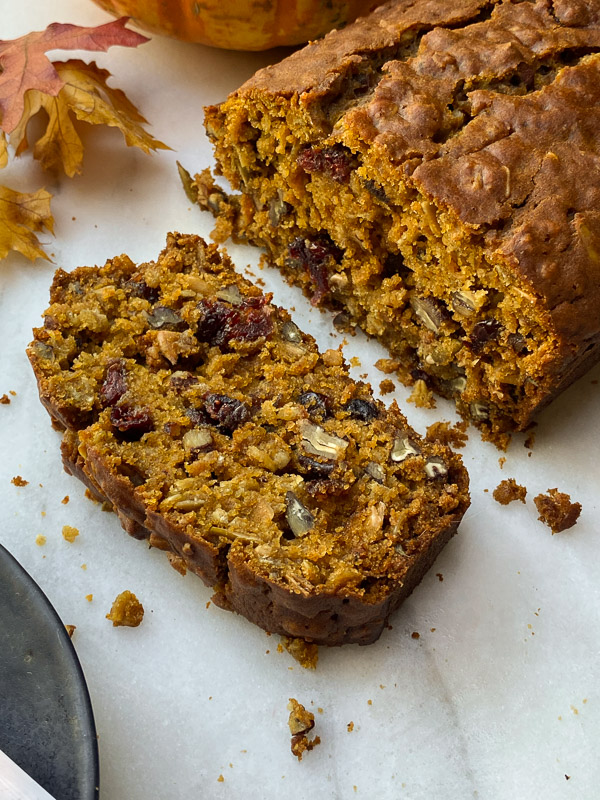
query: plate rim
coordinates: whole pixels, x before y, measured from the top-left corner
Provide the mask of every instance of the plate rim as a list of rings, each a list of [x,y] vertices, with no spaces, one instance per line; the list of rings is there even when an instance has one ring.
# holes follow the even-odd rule
[[[82,728],[88,735],[84,746],[88,751],[89,764],[93,778],[88,795],[80,800],[97,800],[99,796],[99,762],[98,739],[93,709],[85,675],[75,648],[64,624],[58,613],[44,591],[13,554],[0,541],[0,558],[13,573],[17,579],[37,604],[43,607],[58,634],[60,645],[64,650],[66,656],[71,662],[78,688],[81,694],[82,708]]]

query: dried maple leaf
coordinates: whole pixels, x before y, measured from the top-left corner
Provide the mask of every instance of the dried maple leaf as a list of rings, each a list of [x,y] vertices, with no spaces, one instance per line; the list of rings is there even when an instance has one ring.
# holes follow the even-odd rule
[[[125,28],[128,18],[124,17],[103,25],[94,27],[85,27],[69,24],[53,23],[43,31],[36,31],[13,40],[0,40],[0,127],[8,134],[19,124],[24,109],[26,92],[32,88],[52,96],[58,95],[64,84],[55,67],[45,53],[50,50],[80,50],[105,51],[112,45],[135,46],[147,41],[147,37]]]
[[[100,68],[93,62],[89,64],[75,59],[64,62],[54,62],[54,66],[63,86],[57,96],[51,96],[36,90],[29,90],[25,98],[25,106],[21,120],[10,136],[10,142],[15,148],[16,155],[20,155],[29,145],[26,133],[29,120],[43,108],[47,113],[48,120],[45,132],[35,143],[33,156],[40,160],[43,169],[55,169],[61,166],[69,177],[81,172],[83,155],[83,145],[73,123],[72,116],[90,124],[102,124],[119,128],[129,146],[137,146],[145,152],[152,150],[169,148],[146,132],[142,126],[146,121],[121,90],[108,87],[106,82],[110,75],[108,71]]]
[[[32,261],[39,257],[49,259],[42,249],[39,241],[35,233],[45,229],[52,233],[54,221],[50,211],[50,204],[51,194],[42,188],[33,194],[21,193],[0,185],[0,259],[5,258],[9,251],[15,250],[20,252]]]

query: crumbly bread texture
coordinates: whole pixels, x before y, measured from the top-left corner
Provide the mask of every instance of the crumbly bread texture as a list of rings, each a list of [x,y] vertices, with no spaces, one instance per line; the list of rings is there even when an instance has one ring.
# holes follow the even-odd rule
[[[525,504],[526,500],[527,491],[526,487],[518,484],[514,478],[509,478],[500,482],[493,492],[493,497],[500,505],[507,505],[512,502],[519,500]]]
[[[321,742],[320,737],[316,736],[310,741],[307,734],[315,727],[314,714],[310,712],[300,703],[294,698],[290,698],[288,705],[289,715],[288,724],[291,735],[291,753],[301,761],[304,753],[311,750]]]
[[[553,534],[558,533],[570,528],[575,525],[580,515],[582,508],[581,504],[577,502],[573,503],[571,501],[570,494],[559,492],[557,488],[548,489],[548,494],[541,494],[535,497],[534,502],[539,513],[539,520],[551,528]]]
[[[137,266],[126,256],[115,257],[104,266],[57,272],[51,291],[51,304],[28,352],[38,381],[40,397],[56,425],[64,430],[62,449],[65,468],[85,482],[95,497],[111,501],[126,531],[167,552],[175,569],[194,572],[215,589],[215,603],[238,612],[269,631],[325,644],[368,643],[378,638],[390,614],[415,587],[453,533],[468,505],[468,477],[459,457],[442,444],[423,441],[409,426],[397,407],[374,401],[369,385],[351,380],[339,351],[318,352],[313,338],[301,332],[287,313],[234,270],[227,256],[197,237],[172,234],[158,260]]]
[[[257,74],[219,106],[206,108],[206,130],[215,147],[217,169],[240,194],[228,195],[214,183],[208,170],[187,182],[188,193],[217,216],[216,238],[231,236],[264,246],[289,280],[302,286],[315,303],[344,309],[364,330],[380,339],[398,361],[399,377],[407,383],[421,380],[441,394],[455,399],[459,410],[502,446],[509,431],[526,429],[534,414],[600,358],[600,0],[421,0],[395,0],[343,30],[332,33]]]

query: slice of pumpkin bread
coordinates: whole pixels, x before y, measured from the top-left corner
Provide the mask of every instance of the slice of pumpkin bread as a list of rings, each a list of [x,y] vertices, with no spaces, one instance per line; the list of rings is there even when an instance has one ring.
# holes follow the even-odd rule
[[[399,362],[399,376],[408,384],[420,379],[444,396],[455,398],[459,411],[497,440],[507,431],[525,429],[538,411],[600,357],[600,0],[555,0],[491,1],[395,0],[343,30],[334,32],[257,74],[219,106],[206,108],[206,129],[214,145],[218,169],[240,193],[227,195],[205,171],[186,187],[202,206],[218,215],[217,239],[231,235],[264,246],[285,275],[311,295],[314,303],[345,309],[366,332],[379,338]]]
[[[41,400],[63,433],[64,468],[83,480],[97,496],[111,501],[127,532],[167,551],[175,568],[193,571],[214,588],[217,604],[239,612],[266,630],[325,644],[370,643],[378,637],[391,612],[412,591],[455,530],[468,505],[468,477],[459,457],[443,445],[422,440],[409,426],[395,404],[388,409],[373,399],[369,385],[351,380],[339,350],[320,354],[312,337],[304,333],[256,287],[234,271],[227,256],[197,237],[172,234],[158,260],[136,266],[126,255],[109,260],[105,266],[57,272],[51,291],[51,303],[28,351],[37,378]]]

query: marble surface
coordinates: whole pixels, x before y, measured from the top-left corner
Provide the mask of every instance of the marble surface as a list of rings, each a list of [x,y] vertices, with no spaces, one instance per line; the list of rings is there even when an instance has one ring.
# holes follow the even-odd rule
[[[317,671],[305,671],[277,647],[278,639],[209,604],[211,592],[192,576],[180,577],[162,554],[126,536],[113,516],[84,498],[83,486],[60,470],[59,439],[39,401],[24,350],[46,304],[53,269],[100,263],[123,251],[136,260],[153,258],[163,246],[167,230],[210,234],[211,218],[190,207],[177,179],[176,158],[192,171],[211,165],[211,151],[202,129],[202,106],[222,99],[257,68],[282,54],[234,54],[156,38],[136,50],[117,48],[95,57],[152,123],[151,132],[174,149],[149,156],[125,146],[118,131],[84,128],[84,174],[74,179],[47,176],[27,155],[2,172],[1,183],[29,192],[43,185],[54,194],[55,238],[44,236],[54,263],[30,263],[15,254],[0,264],[1,394],[14,390],[10,405],[0,405],[0,480],[3,514],[0,538],[39,583],[66,622],[78,626],[73,639],[88,681],[99,732],[102,800],[177,800],[181,798],[371,798],[515,800],[600,797],[600,653],[600,574],[598,441],[600,436],[600,368],[593,369],[541,416],[532,452],[516,437],[500,469],[498,452],[473,432],[463,455],[472,480],[472,504],[458,533],[376,645],[322,650]],[[108,20],[101,10],[83,0],[30,0],[3,10],[2,38],[12,38],[55,20],[94,25]],[[531,498],[553,486],[568,492],[584,506],[579,523],[556,537],[539,521]],[[329,315],[317,312],[271,270],[259,272],[267,286],[326,347],[336,342]],[[322,744],[298,763],[290,754],[286,704],[292,696],[314,711]],[[105,617],[117,592],[133,589],[147,610],[139,629],[113,629]],[[367,373],[376,388],[384,376],[372,366],[384,352],[374,343],[354,338],[346,351],[362,360],[354,375]],[[499,507],[490,494],[501,479],[513,476],[528,487],[528,503]],[[420,411],[406,403],[407,389],[394,393],[419,431],[438,419],[455,419],[451,405],[439,401],[436,410]],[[256,251],[233,246],[229,249],[238,267],[258,273]],[[72,545],[61,537],[62,525],[76,526],[81,533]],[[10,483],[16,474],[30,482],[20,489]],[[44,547],[35,544],[38,533],[48,539]]]

